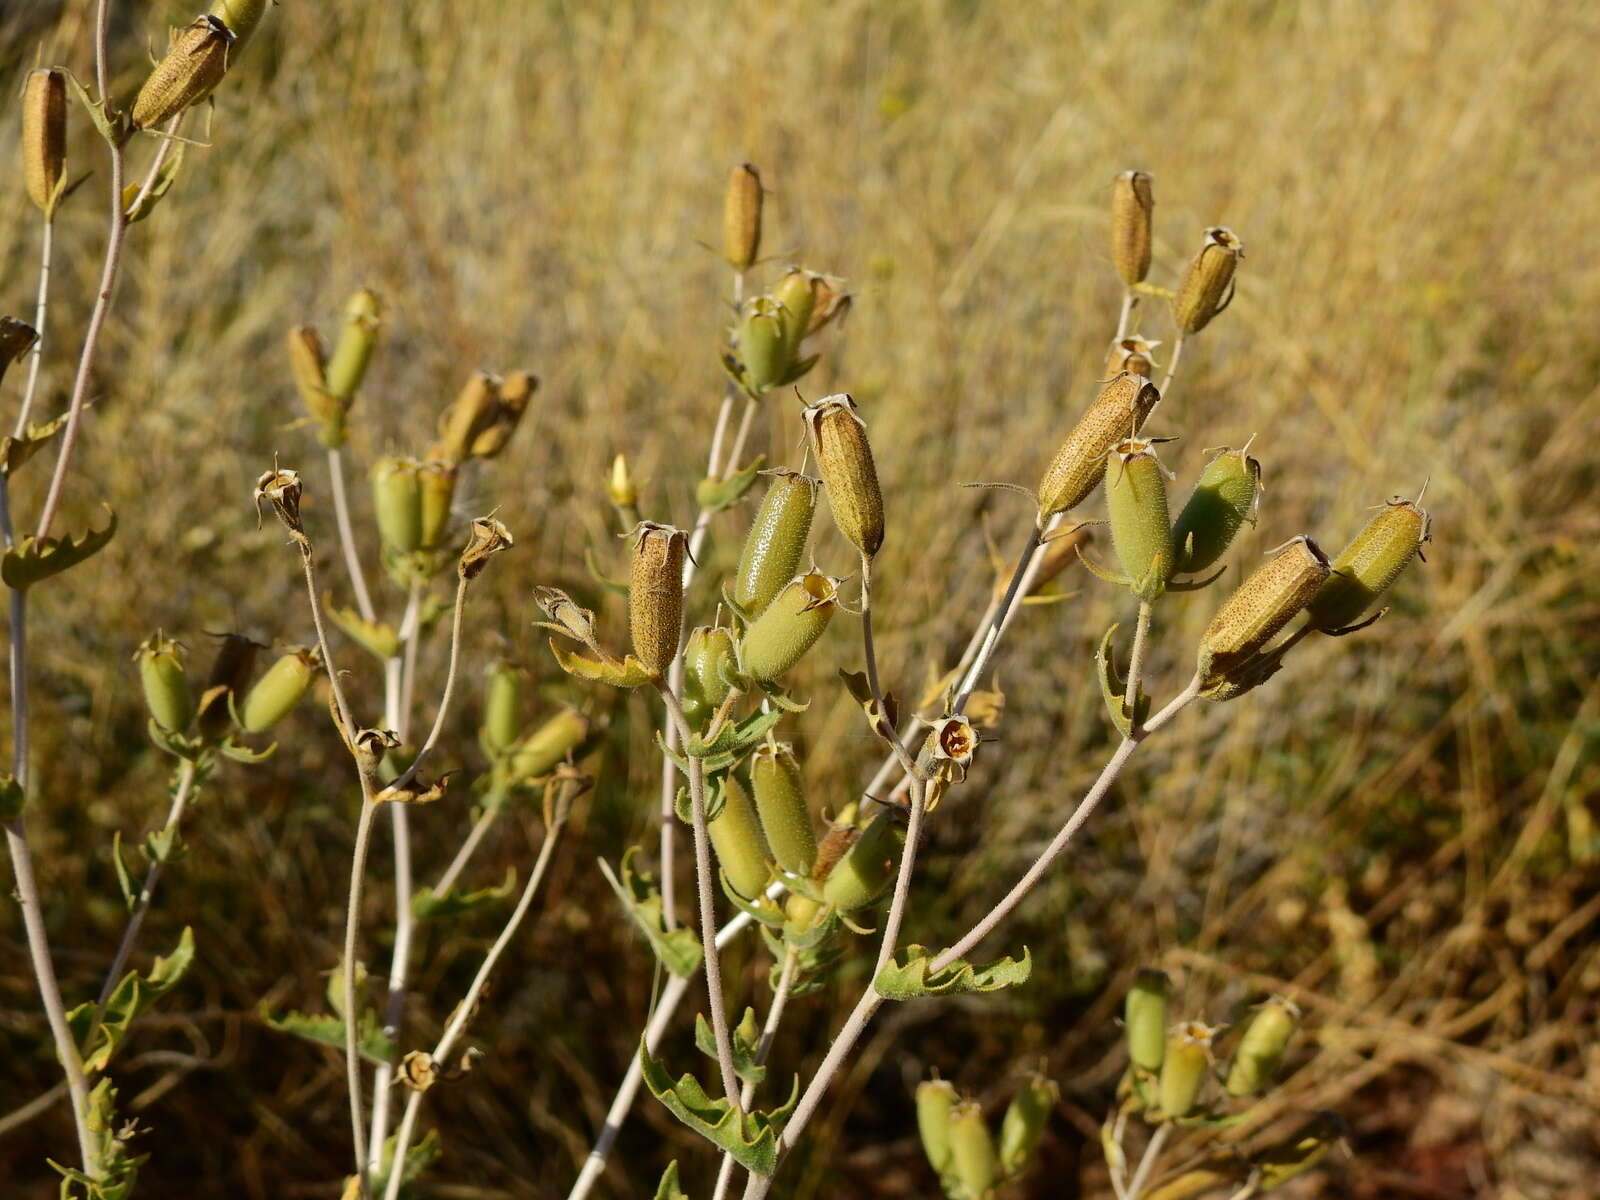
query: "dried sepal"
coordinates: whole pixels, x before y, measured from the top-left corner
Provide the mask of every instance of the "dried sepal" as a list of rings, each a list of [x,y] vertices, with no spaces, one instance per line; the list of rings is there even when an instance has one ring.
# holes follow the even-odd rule
[[[1147,339],[1137,332],[1111,344],[1103,374],[1109,379],[1123,372],[1138,376],[1153,377],[1157,365],[1153,357],[1154,349],[1162,343]]]
[[[461,578],[470,581],[476,578],[494,555],[514,546],[514,538],[503,523],[491,515],[474,519],[471,524],[468,542],[458,561],[458,572]]]
[[[23,321],[11,316],[0,316],[0,382],[2,382],[10,366],[31,349],[40,337],[38,331]]]
[[[400,747],[402,741],[394,730],[371,728],[364,728],[356,731],[349,741],[349,747],[362,773],[368,776],[374,775],[386,754],[390,751]]]
[[[278,517],[303,548],[309,550],[309,543],[305,537],[300,511],[303,486],[298,471],[276,468],[258,477],[253,494],[260,527],[262,501],[268,502]]]
[[[558,588],[536,585],[532,590],[534,602],[549,620],[534,624],[556,631],[581,643],[597,654],[601,653],[594,634],[594,613],[578,604],[569,594]]]

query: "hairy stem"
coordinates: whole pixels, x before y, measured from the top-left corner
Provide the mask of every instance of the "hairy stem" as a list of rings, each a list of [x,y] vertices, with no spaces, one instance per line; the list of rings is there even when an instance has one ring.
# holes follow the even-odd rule
[[[773,998],[754,1056],[757,1065],[764,1065],[780,1024],[792,986],[798,959],[797,953],[791,948],[786,952]],[[724,1153],[711,1200],[725,1200],[737,1164],[731,1153]],[[746,1081],[743,1086],[740,1098],[742,1108],[748,1111],[753,1102],[757,1086],[753,1081]]]
[[[1180,360],[1185,343],[1185,335],[1180,333],[1174,342],[1168,366],[1159,390],[1163,399],[1167,398],[1169,389],[1177,373]]]
[[[881,723],[880,732],[888,742],[903,771],[910,777],[915,777],[918,772],[897,731],[889,724],[880,684],[876,655],[871,603],[872,585],[872,557],[862,552],[861,557],[861,613],[863,649],[868,687]]]
[[[47,214],[42,225],[39,274],[34,322],[37,337],[31,353],[28,376],[14,429],[14,436],[20,438],[25,431],[40,376],[45,336],[52,263],[54,224],[53,215]]]
[[[436,744],[448,715],[458,674],[465,597],[469,581],[462,575],[459,579],[453,613],[450,648],[445,685],[433,724],[422,746],[409,767],[391,786],[397,788],[405,786],[416,776],[424,761]]]
[[[343,468],[343,455],[339,448],[329,447],[327,451],[327,461],[337,530],[345,564],[355,594],[358,610],[365,621],[376,621],[376,613],[366,582],[352,526]]]
[[[1138,301],[1138,296],[1133,288],[1125,288],[1123,296],[1113,343],[1120,343],[1128,336],[1131,318]]]

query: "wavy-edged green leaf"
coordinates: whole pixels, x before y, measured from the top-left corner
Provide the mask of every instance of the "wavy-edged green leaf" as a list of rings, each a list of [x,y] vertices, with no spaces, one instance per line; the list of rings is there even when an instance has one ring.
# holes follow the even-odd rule
[[[766,1080],[767,1068],[756,1060],[756,1045],[739,1036],[736,1029],[731,1038],[732,1043],[734,1072],[741,1081],[758,1085]],[[695,1041],[697,1049],[714,1061],[719,1061],[714,1031],[704,1015],[697,1013],[695,1027]]]
[[[65,540],[49,537],[40,539],[33,535],[24,536],[0,559],[0,579],[14,590],[20,591],[66,570],[88,559],[110,542],[117,529],[117,517],[108,507],[109,521],[102,530],[91,530],[79,537],[68,536]]]
[[[682,927],[670,931],[665,928],[662,898],[650,875],[633,867],[633,859],[640,851],[636,845],[625,852],[620,864],[621,880],[604,860],[600,861],[601,870],[622,904],[646,938],[657,958],[670,973],[683,978],[692,977],[699,969],[703,953],[700,940],[693,931]]]
[[[271,1028],[342,1052],[345,1048],[345,1022],[337,1015],[310,1014],[296,1011],[274,1014],[262,1007],[258,1013],[264,1023]],[[393,1044],[385,1035],[374,1010],[364,1009],[357,1025],[357,1043],[360,1056],[375,1066],[391,1062],[394,1049]]]
[[[124,1040],[133,1022],[179,981],[193,961],[194,943],[192,929],[186,925],[172,954],[155,958],[147,975],[130,970],[107,998],[101,1018],[96,1022],[97,1004],[90,1002],[79,1006],[68,1014],[68,1022],[81,1051],[84,1068],[91,1072],[103,1071]]]
[[[563,671],[577,678],[623,688],[635,688],[650,683],[655,677],[644,664],[631,654],[620,661],[611,656],[604,660],[587,657],[564,649],[552,638],[549,643],[552,654]]]
[[[503,883],[467,892],[451,889],[437,897],[431,888],[420,888],[412,898],[412,914],[419,920],[450,918],[501,903],[511,895],[516,885],[517,873],[514,868],[508,868]]]
[[[1121,736],[1125,738],[1131,734],[1132,723],[1124,710],[1124,684],[1113,659],[1113,638],[1119,626],[1113,623],[1106,632],[1096,652],[1096,673],[1108,715]]]
[[[796,1076],[788,1099],[778,1109],[737,1114],[727,1099],[712,1100],[694,1076],[686,1073],[674,1082],[661,1062],[651,1055],[642,1039],[639,1052],[643,1080],[654,1096],[682,1122],[725,1151],[748,1170],[764,1175],[771,1175],[776,1166],[779,1134],[799,1097],[799,1080]]]
[[[704,478],[697,486],[696,499],[700,508],[712,512],[721,511],[735,504],[750,490],[765,462],[765,455],[760,455],[748,466],[723,479]]]
[[[63,414],[41,424],[29,423],[20,436],[5,435],[0,441],[0,473],[8,476],[30,459],[52,439],[66,425],[67,415]]]
[[[1007,957],[983,967],[975,967],[960,958],[940,972],[929,974],[933,957],[926,948],[918,945],[907,945],[902,963],[900,954],[880,972],[875,981],[876,990],[887,999],[903,1000],[924,996],[942,996],[996,991],[1026,982],[1031,974],[1031,955],[1025,946],[1020,960]]]
[[[758,744],[786,715],[782,710],[758,711],[737,722],[722,721],[709,738],[693,733],[685,746],[686,753],[692,757],[704,759],[731,755],[735,757]]]
[[[654,1200],[689,1200],[688,1196],[681,1190],[679,1179],[679,1170],[677,1160],[673,1160],[668,1165],[662,1175],[654,1196]]]

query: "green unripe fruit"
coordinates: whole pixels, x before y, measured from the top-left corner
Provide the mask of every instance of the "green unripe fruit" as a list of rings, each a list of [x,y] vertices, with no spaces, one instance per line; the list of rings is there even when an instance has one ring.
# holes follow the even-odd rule
[[[1196,1106],[1211,1065],[1211,1046],[1215,1031],[1199,1022],[1185,1022],[1172,1030],[1168,1038],[1158,1086],[1158,1103],[1161,1111],[1167,1118],[1181,1118],[1189,1115]]]
[[[456,468],[445,462],[429,461],[420,464],[417,474],[420,498],[420,549],[431,551],[439,549],[442,545],[449,525],[457,476]]]
[[[787,470],[770,472],[772,479],[743,544],[732,587],[732,599],[752,621],[763,612],[776,594],[797,575],[814,516],[819,479]]]
[[[748,792],[738,778],[730,774],[721,780],[724,796],[722,808],[715,820],[708,822],[708,832],[719,863],[733,890],[747,899],[755,899],[765,890],[770,876],[768,850],[754,805]]]
[[[760,297],[751,303],[737,329],[736,338],[739,359],[744,366],[749,386],[756,393],[763,393],[782,383],[788,374],[790,366],[790,355],[781,312],[776,302],[768,297]]]
[[[183,647],[174,640],[158,634],[141,644],[134,657],[139,669],[141,685],[147,706],[158,726],[171,733],[183,733],[194,718],[195,704],[185,672]]]
[[[785,921],[801,930],[810,929],[818,914],[823,911],[822,905],[810,897],[798,892],[791,892],[785,901],[784,909]]]
[[[1386,591],[1419,553],[1422,544],[1430,539],[1430,516],[1413,501],[1392,498],[1332,563],[1332,573],[1317,591],[1308,608],[1311,626],[1322,631],[1336,631],[1352,624]]]
[[[1261,464],[1243,450],[1222,449],[1205,467],[1177,519],[1173,532],[1179,573],[1198,573],[1214,565],[1228,549],[1243,524],[1252,521],[1260,484]]]
[[[822,889],[823,899],[844,913],[850,913],[870,903],[882,893],[893,879],[901,845],[901,837],[889,810],[879,812],[848,848],[828,873]]]
[[[423,530],[422,499],[418,463],[412,459],[384,458],[375,463],[371,471],[374,508],[380,536],[385,552],[392,555],[410,554],[421,547]]]
[[[243,703],[237,708],[240,726],[248,733],[262,733],[280,721],[308,692],[320,668],[320,660],[314,652],[302,649],[284,655],[277,660],[246,694]]]
[[[346,304],[343,324],[333,352],[326,365],[325,376],[327,391],[347,408],[362,384],[374,350],[381,321],[381,305],[375,292],[365,289],[354,294]]]
[[[771,681],[780,677],[797,664],[822,635],[837,609],[837,580],[817,573],[811,573],[792,580],[782,589],[762,614],[747,629],[739,647],[740,670],[755,681]]]
[[[1235,1052],[1226,1081],[1226,1090],[1230,1096],[1244,1097],[1257,1095],[1271,1083],[1280,1064],[1289,1039],[1295,1028],[1299,1014],[1297,1007],[1283,997],[1272,997],[1259,1008],[1243,1035]]]
[[[962,1101],[953,1106],[949,1114],[949,1133],[952,1173],[972,1200],[985,1200],[999,1179],[998,1163],[993,1139],[984,1119],[981,1106],[974,1102]]]
[[[788,354],[793,358],[809,328],[817,298],[817,276],[799,267],[792,267],[773,291],[772,298],[776,302]]]
[[[1114,546],[1132,591],[1142,600],[1151,601],[1162,595],[1173,570],[1174,554],[1164,470],[1148,441],[1132,439],[1119,443],[1111,453],[1106,478],[1107,506]]]
[[[726,699],[732,689],[727,677],[736,667],[736,651],[732,632],[726,628],[702,626],[692,630],[686,641],[684,650],[685,674],[682,702],[686,718],[692,726],[702,726]]]
[[[575,709],[563,708],[516,745],[510,754],[510,774],[513,782],[521,784],[536,780],[546,775],[582,745],[588,737],[591,726],[589,719]]]
[[[1165,972],[1150,968],[1142,968],[1138,973],[1125,999],[1124,1029],[1131,1060],[1135,1066],[1149,1072],[1161,1069],[1165,1051],[1167,1034],[1167,1013],[1170,981]]]
[[[793,874],[804,876],[810,872],[816,859],[817,845],[812,819],[805,800],[800,769],[791,747],[786,744],[767,744],[758,748],[751,759],[750,772],[752,789],[761,824],[772,852],[780,867]]]
[[[514,744],[521,725],[521,711],[522,689],[525,673],[521,668],[509,662],[499,661],[491,665],[486,674],[486,690],[482,723],[479,737],[481,749],[492,758],[500,756]]]
[[[216,0],[209,10],[212,15],[221,18],[234,36],[230,57],[236,57],[257,29],[269,6],[269,0]]]
[[[916,1118],[921,1142],[927,1158],[936,1173],[942,1176],[951,1170],[950,1111],[959,1099],[955,1088],[946,1080],[931,1080],[918,1084],[915,1095]]]
[[[1000,1169],[1009,1178],[1026,1168],[1036,1149],[1057,1098],[1057,1090],[1054,1084],[1037,1075],[1027,1081],[1013,1098],[1003,1118],[999,1142]]]

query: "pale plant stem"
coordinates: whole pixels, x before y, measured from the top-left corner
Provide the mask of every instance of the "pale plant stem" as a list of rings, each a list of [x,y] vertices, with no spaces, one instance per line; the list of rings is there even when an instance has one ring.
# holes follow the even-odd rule
[[[1136,292],[1131,288],[1125,288],[1122,300],[1114,343],[1121,343],[1128,335],[1132,315],[1138,301]]]
[[[917,769],[895,729],[888,723],[880,683],[876,655],[871,603],[872,583],[872,557],[864,552],[860,555],[861,571],[861,614],[863,650],[868,688],[876,709],[876,717],[881,723],[881,731],[906,776],[915,777]]]
[[[772,1043],[775,1039],[787,1002],[793,982],[798,956],[792,948],[786,952],[769,1012],[754,1054],[756,1065],[765,1065]],[[733,1177],[736,1161],[730,1153],[724,1153],[711,1200],[725,1200]],[[753,1103],[757,1087],[753,1081],[746,1081],[741,1092],[741,1107],[748,1111]]]
[[[1127,1189],[1127,1200],[1138,1200],[1143,1193],[1144,1186],[1154,1169],[1162,1149],[1172,1128],[1170,1124],[1165,1123],[1159,1126],[1149,1141]]]
[[[436,744],[448,715],[458,675],[464,606],[468,583],[466,576],[460,576],[453,612],[450,648],[445,685],[434,721],[424,742],[410,766],[391,786],[397,788],[405,786],[416,776],[426,758]]]
[[[485,800],[484,807],[456,854],[431,891],[434,898],[442,898],[454,885],[499,814],[500,810],[506,802],[503,794],[491,793]]]
[[[434,1064],[443,1064],[466,1029],[491,974],[528,914],[554,852],[567,816],[567,800],[559,800],[553,821],[547,830],[534,866],[516,906],[506,924],[486,955],[463,998],[453,1013],[431,1054]],[[414,1090],[408,1096],[402,1118],[397,1130],[384,1200],[397,1200],[403,1177],[406,1152],[412,1138],[423,1094]]]
[[[1139,689],[1148,643],[1153,604],[1147,600],[1140,600],[1125,689],[1124,711],[1132,723],[1134,729],[1138,728]]]
[[[48,1111],[68,1093],[67,1081],[63,1079],[58,1081],[43,1093],[0,1118],[0,1138]]]
[[[1166,372],[1159,390],[1163,398],[1166,398],[1170,386],[1177,373],[1180,360],[1185,343],[1185,336],[1180,333],[1175,340]]]
[[[104,1007],[120,979],[150,906],[165,865],[165,860],[157,859],[151,863],[97,1000],[96,1023],[104,1013]],[[169,834],[179,828],[188,803],[193,794],[197,776],[197,763],[191,759],[185,759],[180,769],[178,783],[162,833]]]
[[[956,697],[953,712],[962,712],[991,660],[999,641],[1022,594],[1023,583],[1042,543],[1044,530],[1043,523],[1035,521],[1003,598],[994,613],[980,647]]]
[[[336,525],[346,568],[349,575],[360,614],[365,621],[376,621],[376,612],[366,582],[352,526],[343,468],[343,455],[339,448],[329,447],[326,452]]]
[[[31,354],[27,380],[14,429],[14,437],[21,438],[26,429],[41,372],[52,265],[54,223],[52,215],[46,215],[42,225],[39,274],[34,324],[37,335]]]

